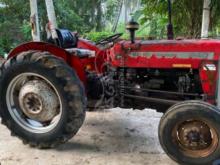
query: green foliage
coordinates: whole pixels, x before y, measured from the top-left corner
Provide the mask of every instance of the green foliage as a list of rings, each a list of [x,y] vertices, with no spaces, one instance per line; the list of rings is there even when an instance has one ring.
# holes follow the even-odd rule
[[[112,33],[108,32],[111,28],[107,28],[105,31],[105,26],[110,27],[110,25],[114,19],[115,15],[115,8],[117,5],[117,0],[54,0],[55,11],[56,13],[58,26],[61,28],[64,28],[79,32],[81,34],[88,34],[88,37],[94,40],[100,39],[103,34],[104,37]],[[5,7],[0,7],[0,54],[8,53],[14,47],[23,42],[27,42],[31,40],[31,28],[29,23],[30,17],[30,9],[29,0],[0,0],[0,3],[5,5]],[[46,8],[44,0],[38,2],[39,18],[40,22],[41,34],[41,38],[46,39],[45,27],[47,22],[48,22],[47,17]],[[107,32],[96,33],[96,31],[102,31],[102,30]]]
[[[55,5],[57,18],[57,22],[59,27],[70,29],[76,31],[77,31],[80,33],[87,32],[91,30],[94,26],[87,23],[85,21],[81,16],[76,13],[76,12],[77,11],[72,9],[76,7],[75,6],[71,4],[74,4],[67,1],[69,0],[64,0],[66,1],[62,1],[62,3],[58,3],[58,1],[56,1]]]
[[[103,26],[103,17],[102,3],[108,1],[106,0],[59,0],[55,1],[54,1],[55,6],[58,20],[59,24],[70,29],[76,30],[80,32],[88,32],[94,29],[98,31],[102,30]]]
[[[117,15],[116,10],[119,4],[119,0],[107,0],[106,3],[106,7],[105,11],[106,9],[105,19],[109,21],[110,22],[111,22],[115,21],[116,13]]]
[[[0,56],[3,57],[4,57],[4,53],[5,54],[3,49],[0,47]]]
[[[30,41],[31,39],[31,34],[30,36],[31,32],[31,28],[30,23],[26,20],[24,20],[20,28],[21,33],[25,41]]]
[[[61,28],[66,28],[78,32],[83,36],[95,42],[112,35],[112,27],[118,15],[117,11],[118,11],[121,0],[54,0],[55,10],[57,17],[58,26]],[[0,7],[0,55],[7,53],[13,48],[23,42],[31,41],[31,28],[29,22],[30,13],[29,0],[0,0],[0,3],[5,5],[5,7]],[[135,35],[139,38],[145,39],[152,38],[157,39],[166,38],[168,19],[167,10],[167,0],[128,0],[123,0],[125,7],[132,11],[132,17],[141,24],[139,29]],[[203,0],[173,0],[173,20],[175,35],[178,36],[183,36],[189,38],[199,38],[201,29]],[[220,21],[219,17],[220,13],[220,5],[219,0],[212,0],[211,9],[211,15],[210,36],[215,37],[219,35],[220,31]],[[38,2],[41,33],[41,37],[45,40],[45,26],[48,21],[46,16],[47,14],[44,0]],[[116,32],[119,33],[124,33],[122,38],[129,39],[129,33],[126,31],[124,22],[119,22]],[[142,6],[140,10],[136,11],[134,7],[142,1]]]
[[[83,36],[89,40],[94,41],[92,42],[96,42],[100,41],[100,40],[110,36],[114,34],[113,33],[109,31],[105,31],[99,32],[92,31],[92,32],[87,33]]]
[[[152,36],[149,35],[150,31],[150,27],[149,24],[143,24],[145,25],[140,25],[139,31],[138,29],[136,32],[136,38],[141,39],[148,39]],[[123,36],[120,38],[124,39],[129,40],[130,38],[129,32],[127,31],[124,23],[120,23],[116,32],[119,33],[123,33]]]
[[[4,23],[0,24],[0,30],[1,28],[0,34],[1,38],[0,36],[0,43],[1,51],[4,53],[8,52],[12,49],[13,45],[12,43],[16,44],[16,43],[20,42],[17,40],[13,38],[15,38],[14,36],[18,35],[17,32],[18,32],[16,28],[13,24],[13,23],[8,21],[4,21]],[[22,37],[21,35],[20,37]]]
[[[183,36],[189,38],[199,38],[201,33],[202,14],[203,8],[203,0],[174,0],[172,4],[173,13],[172,14],[175,36]],[[167,8],[167,0],[142,0],[143,7],[141,11],[143,15],[141,17],[140,21],[142,25],[150,24],[149,25],[152,29],[149,35],[153,35],[157,38],[164,38],[166,35],[166,27],[168,15]],[[213,38],[218,35],[217,31],[220,24],[219,13],[220,15],[220,5],[219,0],[212,0],[211,9],[211,18],[210,33]]]
[[[29,5],[26,0],[20,0],[16,1],[12,0],[0,0],[0,3],[4,4],[5,6],[4,8],[0,8],[0,53],[1,55],[6,53],[10,51],[13,47],[21,42],[25,41],[25,37],[24,37],[22,29],[23,21],[25,18],[29,18],[29,14],[28,9],[29,9]]]

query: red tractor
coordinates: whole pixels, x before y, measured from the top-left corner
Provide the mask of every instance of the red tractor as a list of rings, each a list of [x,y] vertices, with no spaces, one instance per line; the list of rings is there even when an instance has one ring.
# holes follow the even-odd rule
[[[220,40],[172,40],[150,41],[135,40],[135,32],[138,28],[138,24],[132,21],[126,26],[131,35],[131,41],[118,40],[121,34],[116,34],[96,43],[81,38],[75,33],[60,29],[55,31],[57,38],[52,37],[48,42],[31,42],[23,44],[12,50],[0,70],[0,99],[2,123],[10,129],[12,134],[20,138],[24,143],[37,148],[49,148],[65,142],[74,136],[82,125],[85,118],[86,108],[107,107],[137,108],[141,109],[151,107],[155,108],[159,111],[164,113],[159,126],[159,137],[161,145],[166,153],[174,160],[182,164],[209,165],[220,158],[220,113],[218,108],[220,104],[220,83],[219,78],[220,72]]]

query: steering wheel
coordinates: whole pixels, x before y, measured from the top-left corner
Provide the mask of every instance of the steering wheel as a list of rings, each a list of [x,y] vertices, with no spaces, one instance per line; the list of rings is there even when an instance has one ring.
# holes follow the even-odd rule
[[[122,33],[119,33],[115,34],[106,38],[103,39],[97,42],[96,41],[96,45],[104,45],[115,41],[124,34]]]

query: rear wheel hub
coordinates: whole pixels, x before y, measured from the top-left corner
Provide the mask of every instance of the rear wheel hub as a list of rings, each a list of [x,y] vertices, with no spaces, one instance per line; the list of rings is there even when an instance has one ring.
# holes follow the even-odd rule
[[[28,94],[24,96],[25,97],[20,99],[23,99],[24,110],[31,114],[38,114],[43,110],[42,107],[42,105],[43,107],[42,102],[40,98],[37,94],[33,93],[28,93]]]
[[[13,78],[10,82],[7,88],[6,95],[6,104],[9,112],[12,117],[17,124],[27,131],[34,133],[45,133],[54,129],[60,121],[62,113],[62,102],[59,93],[55,87],[53,83],[52,83],[45,77],[39,74],[29,72],[27,73],[22,73]]]
[[[24,84],[19,93],[19,104],[24,114],[30,118],[41,122],[44,122],[52,120],[58,113],[59,109],[59,102],[57,97],[55,93],[45,82],[38,80],[34,80],[28,82]]]

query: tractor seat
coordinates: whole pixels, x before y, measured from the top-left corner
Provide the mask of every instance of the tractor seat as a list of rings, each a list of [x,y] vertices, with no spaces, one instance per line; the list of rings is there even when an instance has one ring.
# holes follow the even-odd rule
[[[64,49],[68,52],[80,58],[84,58],[91,57],[95,56],[95,52],[90,50],[85,49],[81,49],[77,48],[78,38],[77,34],[75,34],[70,31],[66,29],[56,29],[58,37],[59,45],[60,47]],[[50,43],[55,44],[51,36],[48,41]]]
[[[60,47],[64,48],[65,49],[72,48],[76,48],[77,46],[78,38],[77,34],[73,34],[73,33],[66,29],[57,29],[57,33],[59,41]]]
[[[78,38],[77,34],[75,34],[69,31],[70,30],[62,29],[57,29],[57,31],[60,47],[61,47],[70,53],[75,55],[80,58],[85,58],[90,57],[95,55],[95,52],[85,49],[79,49],[77,48]]]
[[[75,48],[77,47],[78,38],[77,34],[75,34],[70,31],[66,29],[56,29],[58,37],[58,45],[56,45],[64,49]],[[51,34],[50,33],[47,41],[48,42],[52,44],[56,44],[52,38]]]

